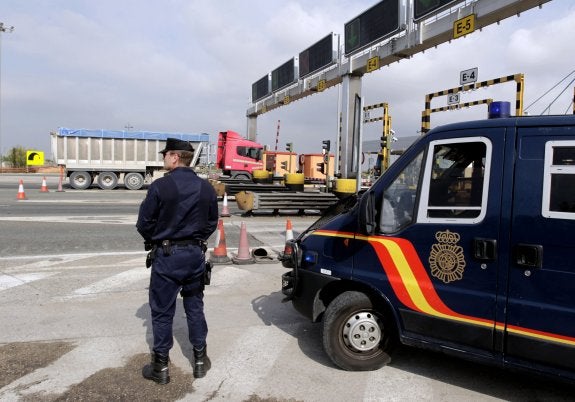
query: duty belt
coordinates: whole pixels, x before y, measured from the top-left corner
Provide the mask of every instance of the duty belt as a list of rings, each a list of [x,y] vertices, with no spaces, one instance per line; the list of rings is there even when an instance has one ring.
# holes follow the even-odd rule
[[[179,239],[175,240],[164,240],[159,243],[159,247],[161,247],[165,256],[167,256],[171,254],[173,246],[184,245],[195,245],[201,247],[203,253],[207,252],[207,242],[199,239]]]
[[[163,246],[168,245],[166,246],[183,245],[197,245],[199,246],[203,244],[202,240],[194,239],[181,239],[177,240],[166,240],[156,242],[159,246]]]

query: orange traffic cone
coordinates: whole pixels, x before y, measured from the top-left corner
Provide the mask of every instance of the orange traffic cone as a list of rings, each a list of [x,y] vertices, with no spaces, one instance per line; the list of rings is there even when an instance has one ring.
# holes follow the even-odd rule
[[[40,192],[49,192],[48,187],[47,189],[46,179],[44,176],[43,178],[41,187]]]
[[[230,215],[229,209],[228,208],[228,204],[227,193],[224,193],[223,204],[222,209],[220,215],[220,217],[229,217]]]
[[[241,222],[240,237],[238,252],[236,256],[232,258],[233,262],[238,265],[251,264],[255,263],[254,257],[250,254],[247,233],[246,226],[245,222]]]
[[[23,180],[21,179],[20,178],[18,191],[17,195],[17,199],[20,200],[25,200],[27,199],[26,195],[24,191]]]
[[[227,249],[226,245],[224,228],[223,224],[223,220],[220,219],[218,223],[218,230],[216,234],[216,245],[211,253],[210,259],[208,260],[214,264],[223,264],[228,263],[231,261],[227,254]]]
[[[278,259],[281,260],[286,256],[290,255],[294,252],[293,251],[291,243],[288,243],[288,241],[293,239],[294,238],[291,220],[289,219],[288,218],[286,222],[285,239],[284,251],[279,253]]]
[[[289,219],[287,219],[286,223],[285,240],[286,242],[294,238],[291,220]]]
[[[60,170],[58,186],[57,192],[62,192],[64,191],[62,187],[63,175],[63,168],[64,167],[60,166]]]

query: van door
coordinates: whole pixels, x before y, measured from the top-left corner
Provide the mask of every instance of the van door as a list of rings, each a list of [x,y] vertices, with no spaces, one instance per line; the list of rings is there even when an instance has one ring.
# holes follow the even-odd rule
[[[553,366],[559,369],[575,370],[575,146],[575,129],[571,127],[548,127],[542,128],[520,128],[518,132],[518,142],[514,189],[511,238],[512,257],[510,261],[505,350],[508,362],[524,364],[526,360]]]
[[[384,294],[392,293],[397,302],[401,333],[404,342],[432,344],[464,352],[493,356],[498,278],[499,255],[500,217],[506,129],[491,127],[440,133],[441,139],[431,133],[429,144],[386,184],[381,194],[376,194],[377,212],[379,219],[376,236],[368,237],[386,274],[379,286]],[[368,276],[373,283],[374,274],[360,271],[359,267],[367,267],[369,258],[361,252],[355,256],[354,277]]]

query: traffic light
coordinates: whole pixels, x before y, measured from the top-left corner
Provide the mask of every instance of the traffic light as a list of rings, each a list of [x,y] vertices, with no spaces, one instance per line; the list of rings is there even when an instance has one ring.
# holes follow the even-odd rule
[[[293,143],[286,143],[286,147],[287,151],[291,153],[292,151],[293,153]]]
[[[286,170],[288,170],[288,161],[283,161],[279,164],[281,165],[281,169]]]
[[[325,167],[325,163],[323,162],[321,162],[316,164],[316,170],[322,173],[322,174],[326,174]]]
[[[322,141],[322,148],[325,152],[323,153],[329,153],[330,149],[330,140],[326,140]]]
[[[391,143],[391,136],[387,136],[387,135],[381,137],[381,147],[384,148],[390,149]]]

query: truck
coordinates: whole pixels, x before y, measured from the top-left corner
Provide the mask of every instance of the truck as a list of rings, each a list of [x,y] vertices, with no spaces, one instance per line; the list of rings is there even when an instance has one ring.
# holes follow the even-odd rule
[[[135,190],[140,189],[146,183],[150,183],[154,178],[154,174],[163,168],[163,156],[159,153],[165,146],[166,138],[175,138],[188,141],[193,145],[195,151],[192,166],[196,164],[203,150],[209,142],[209,134],[202,133],[198,134],[146,132],[140,131],[120,131],[81,129],[59,128],[57,132],[51,132],[51,147],[53,158],[58,165],[64,167],[71,187],[78,190],[88,189],[95,181],[101,189],[110,190],[116,188],[119,180],[123,180],[126,189]]]
[[[455,123],[435,128],[412,144],[368,190],[333,208],[295,239],[286,242],[281,263],[290,270],[282,274],[282,292],[297,311],[314,322],[321,322],[323,348],[335,365],[346,370],[375,370],[390,362],[395,345],[407,345],[425,348],[499,366],[532,371],[571,381],[575,379],[575,178],[575,116],[523,116]]]
[[[235,131],[228,130],[219,132],[218,137],[216,161],[216,167],[221,170],[223,175],[227,176],[233,179],[251,180],[253,170],[263,170],[262,154],[263,156],[263,146],[257,142],[251,141],[243,137]]]

